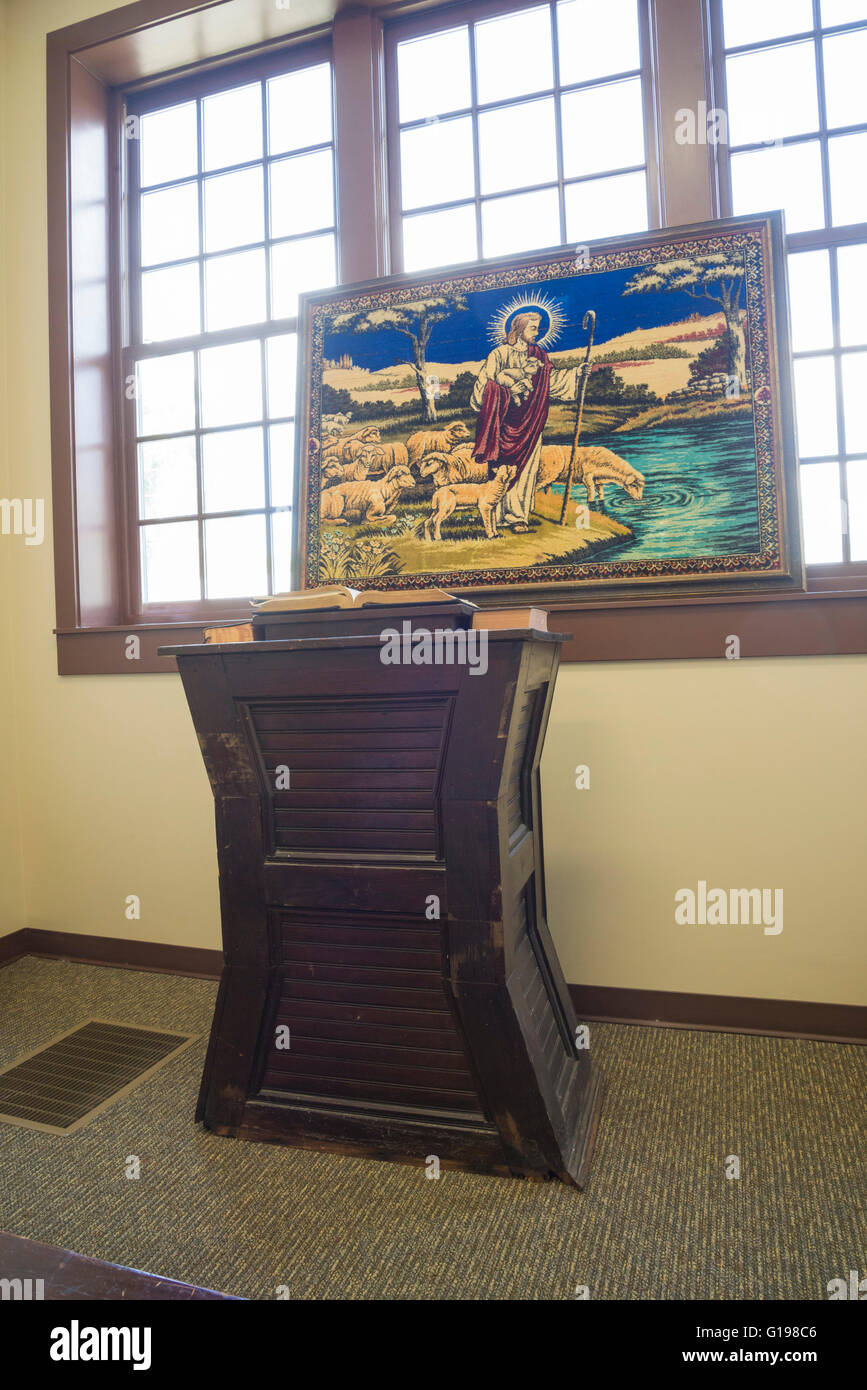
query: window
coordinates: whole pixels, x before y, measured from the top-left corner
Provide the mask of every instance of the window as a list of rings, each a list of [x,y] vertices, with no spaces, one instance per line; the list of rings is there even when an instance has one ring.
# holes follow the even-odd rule
[[[657,209],[648,207],[648,155],[645,139],[647,88],[644,59],[646,7],[635,0],[563,0],[502,13],[473,10],[484,17],[426,19],[393,29],[389,49],[391,109],[391,166],[394,245],[407,271],[462,262],[647,229]]]
[[[203,605],[291,588],[290,559],[298,292],[336,284],[336,226],[331,63],[320,61],[288,69],[282,65],[255,75],[154,92],[127,101],[129,265],[128,344],[124,351],[127,451],[136,502],[133,586],[139,578],[141,612],[145,615],[180,602],[188,613]]]
[[[48,34],[46,63],[51,432],[58,665],[63,674],[165,671],[160,644],[199,639],[204,620],[244,621],[250,595],[289,586],[296,294],[299,289],[570,243],[784,203],[787,208],[808,558],[814,562],[804,603],[755,600],[767,651],[806,651],[862,650],[867,558],[867,439],[858,384],[867,361],[863,327],[867,229],[863,175],[866,0],[460,0],[450,5],[323,6],[315,30],[304,6],[227,0],[140,0]],[[727,75],[733,146],[681,142],[681,115],[724,105]],[[675,656],[704,654],[700,609],[676,649],[650,644]]]
[[[814,564],[867,560],[867,214],[867,82],[867,0],[722,0],[720,14],[728,127],[728,210],[735,214],[785,208],[805,559]]]

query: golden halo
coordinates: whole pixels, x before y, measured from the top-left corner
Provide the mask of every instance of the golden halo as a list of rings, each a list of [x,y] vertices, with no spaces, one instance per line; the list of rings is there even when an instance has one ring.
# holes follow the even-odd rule
[[[515,296],[501,307],[489,322],[488,331],[489,340],[495,345],[499,346],[507,335],[509,321],[516,313],[539,311],[548,317],[548,330],[536,340],[538,345],[543,348],[555,344],[567,321],[560,302],[543,293],[530,296]]]

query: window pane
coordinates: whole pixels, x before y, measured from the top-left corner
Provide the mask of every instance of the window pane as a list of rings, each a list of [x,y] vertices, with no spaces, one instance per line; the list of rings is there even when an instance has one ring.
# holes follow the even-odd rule
[[[198,264],[194,262],[159,270],[144,272],[141,279],[142,301],[142,336],[144,342],[155,342],[200,333],[199,288]]]
[[[334,224],[334,194],[332,153],[330,149],[278,161],[271,165],[271,235],[276,238],[324,228]]]
[[[867,28],[827,38],[823,42],[826,110],[829,128],[867,123],[867,85],[863,79],[867,68]]]
[[[472,204],[433,213],[403,218],[404,271],[409,271],[455,264],[477,259],[475,210]]]
[[[481,193],[491,193],[557,180],[556,139],[553,97],[539,101],[526,102],[483,113],[479,116],[479,153]]]
[[[140,227],[141,235],[141,264],[145,266],[197,256],[199,249],[197,184],[192,182],[156,192],[142,194]]]
[[[867,0],[822,0],[821,7],[821,17],[823,26],[829,27],[856,21],[867,17]]]
[[[265,253],[263,248],[207,259],[205,265],[206,325],[208,332],[263,321],[266,317]]]
[[[292,559],[292,512],[276,512],[272,517],[273,568],[274,574],[273,587],[275,593],[291,591],[292,585],[291,565]]]
[[[289,318],[297,313],[299,293],[336,283],[336,254],[333,150],[313,148],[333,141],[331,64],[319,65],[258,82],[142,117],[137,136],[142,194],[138,202],[142,330],[145,341],[216,330],[224,331],[268,321],[267,288],[271,285],[271,314]],[[294,467],[294,410],[297,336],[280,332],[263,344],[259,339],[140,360],[136,367],[137,448],[142,575],[145,603],[264,594],[268,586],[268,526],[276,548],[272,585],[289,588]],[[461,29],[464,67],[452,60],[447,76],[426,66],[425,75],[439,102],[464,81],[469,102],[469,30]],[[205,523],[167,520],[196,513],[201,504]],[[273,519],[264,515],[265,502],[282,510]],[[470,194],[474,193],[472,146],[469,150]],[[212,515],[229,511],[248,513],[240,518]],[[264,409],[282,423],[264,424]],[[267,141],[267,191],[262,148]],[[206,580],[199,579],[203,557]]]
[[[198,544],[198,524],[194,521],[167,524],[149,525],[141,528],[142,542],[142,598],[145,603],[201,599]]]
[[[330,235],[295,240],[272,246],[271,255],[272,318],[288,318],[298,315],[298,294],[334,286],[336,282],[336,267],[334,237]]]
[[[544,6],[476,24],[475,31],[478,101],[484,104],[553,87],[553,75],[550,15],[548,7]]]
[[[648,226],[646,177],[643,171],[596,180],[589,180],[567,185],[565,191],[567,240],[578,246],[595,239],[646,230]]]
[[[262,145],[261,86],[259,83],[206,97],[202,104],[204,168],[210,170],[247,162],[262,157]]]
[[[332,138],[332,89],[331,66],[326,63],[271,79],[267,84],[267,92],[269,131],[269,150],[271,154],[283,153],[309,146],[330,142]]]
[[[846,453],[867,453],[867,352],[844,354],[841,361],[843,394],[845,441]]]
[[[758,0],[723,0],[723,12],[725,43],[727,47],[734,47],[763,40],[811,30],[813,25],[812,0]]]
[[[292,333],[269,338],[266,345],[266,358],[268,405],[268,414],[270,418],[289,416],[294,413],[296,388],[297,350],[297,335]]]
[[[568,93],[562,97],[563,145],[564,172],[566,177],[608,171],[645,163],[641,84],[639,78],[625,81]]]
[[[843,555],[838,463],[834,462],[801,465],[799,475],[804,538],[804,559],[807,564],[840,562]]]
[[[145,359],[137,364],[138,435],[150,435],[180,433],[195,428],[194,366],[192,353],[177,353],[170,356]]]
[[[401,42],[397,47],[398,93],[400,120],[406,122],[470,107],[471,94],[468,30],[465,26],[432,36]]]
[[[293,500],[294,478],[294,425],[289,423],[270,425],[270,446],[271,506],[291,506]]]
[[[408,209],[459,200],[474,195],[472,123],[468,116],[414,128],[401,132],[401,185],[402,207]]]
[[[205,251],[213,252],[262,241],[264,237],[264,209],[263,172],[261,165],[250,168],[204,180],[204,229]]]
[[[202,426],[207,427],[252,422],[262,418],[262,397],[259,342],[248,342],[205,349],[200,352],[200,379]]]
[[[267,589],[266,524],[264,514],[205,521],[206,597],[213,598],[246,597],[264,595]]]
[[[867,343],[867,242],[839,248],[837,253],[840,317],[840,340],[843,346],[855,346]]]
[[[735,215],[768,211],[783,207],[785,212],[787,233],[823,227],[824,216],[819,143],[810,141],[798,145],[770,148],[731,155],[731,172],[733,211]]]
[[[730,57],[726,63],[726,84],[728,101],[729,139],[733,145],[773,141],[779,138],[816,131],[819,125],[814,45],[811,41]]]
[[[792,350],[796,352],[830,348],[833,344],[833,337],[829,255],[825,249],[788,255],[788,275],[792,336]]]
[[[828,143],[831,191],[832,221],[834,225],[844,225],[867,220],[867,178],[863,175],[867,164],[867,132],[832,138]]]
[[[264,448],[261,428],[255,428],[202,435],[202,451],[204,510],[208,512],[236,511],[265,506],[264,473]]]
[[[836,397],[833,360],[829,358],[808,358],[794,361],[795,398],[799,454],[802,459],[837,452]]]
[[[141,515],[146,518],[189,516],[198,512],[195,439],[193,435],[141,444],[138,449],[139,465]]]
[[[492,257],[558,245],[560,238],[558,194],[556,188],[494,199],[482,203],[482,228],[483,256]]]
[[[867,460],[853,460],[848,463],[847,477],[850,553],[852,560],[867,560]]]
[[[638,17],[636,0],[606,0],[602,5],[596,0],[563,0],[557,6],[557,25],[559,44],[560,81],[563,86],[637,68],[640,64]]]
[[[196,174],[198,169],[196,102],[189,102],[182,105],[144,115],[140,122],[140,179],[142,187],[175,180]]]

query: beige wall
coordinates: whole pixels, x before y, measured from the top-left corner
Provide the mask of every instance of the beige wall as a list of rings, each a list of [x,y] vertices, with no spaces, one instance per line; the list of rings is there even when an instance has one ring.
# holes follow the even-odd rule
[[[17,792],[17,780],[14,764],[15,706],[13,695],[15,661],[11,623],[12,551],[21,542],[0,534],[0,728],[3,732],[0,755],[0,936],[23,926],[23,874]],[[0,326],[5,319],[7,263],[4,229],[5,223],[5,139],[7,127],[5,91],[5,74],[0,66]],[[6,432],[3,425],[7,418],[7,347],[5,334],[0,331],[0,497],[6,498],[12,495],[8,474],[8,456]],[[0,56],[5,50],[5,10],[0,4]]]
[[[863,789],[867,781],[862,715],[867,701],[867,658],[568,666],[561,673],[543,766],[550,919],[568,980],[589,984],[867,1003],[860,961],[862,929]],[[4,732],[1,800],[0,931],[21,925],[212,947],[220,941],[211,797],[179,682],[174,676],[60,678],[56,675],[52,552],[8,539],[0,545],[2,620],[9,638],[0,644],[0,711]],[[44,145],[44,33],[104,7],[47,0],[14,0],[7,6],[6,123],[0,134],[0,158],[5,162],[5,271],[0,272],[0,305],[5,297],[8,409],[0,435],[10,472],[0,495],[50,496]],[[784,888],[784,932],[766,937],[759,927],[676,927],[673,893],[700,880],[719,886]],[[127,921],[123,907],[129,893],[141,897],[141,920]],[[574,767],[590,765],[590,790],[574,789]]]
[[[0,546],[12,574],[2,588],[3,616],[9,632],[0,660],[15,660],[14,709],[4,720],[4,766],[14,755],[23,852],[23,908],[7,908],[1,919],[9,931],[21,925],[212,947],[219,944],[219,918],[211,796],[179,681],[173,676],[61,679],[56,672],[51,536],[42,547],[25,547],[20,539],[7,538]],[[44,498],[50,510],[45,153],[45,33],[110,7],[110,3],[73,3],[69,0],[12,0],[6,6],[6,60],[3,72],[5,122],[5,217],[1,242],[6,251],[4,344],[8,346],[8,403],[2,440],[8,448],[9,472],[3,495]],[[125,899],[133,893],[141,898],[141,919],[126,920]]]
[[[550,923],[569,981],[598,985],[853,1003],[866,1003],[864,897],[867,657],[570,665],[562,668],[543,758],[543,810]],[[710,887],[783,889],[783,931],[767,936],[760,926],[677,926],[674,893],[701,880]],[[589,766],[589,790],[576,790],[574,770],[578,764]]]

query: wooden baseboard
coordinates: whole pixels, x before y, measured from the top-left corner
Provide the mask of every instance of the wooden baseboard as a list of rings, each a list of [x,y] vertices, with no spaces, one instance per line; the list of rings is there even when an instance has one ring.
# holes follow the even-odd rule
[[[855,1005],[575,985],[568,986],[579,1018],[584,1022],[599,1021],[858,1043],[867,1043],[867,1008]],[[0,966],[25,955],[67,959],[90,964],[213,979],[219,979],[223,962],[222,951],[153,942],[145,942],[25,928],[0,939]]]
[[[732,996],[722,996],[635,989],[570,985],[569,989],[579,1019],[586,1022],[599,1021],[808,1039],[865,1044],[867,1040],[867,1008],[855,1005]]]
[[[221,951],[154,942],[137,941],[38,929],[23,929],[0,939],[0,966],[25,955],[73,960],[77,962],[170,974],[219,979],[224,959]]]

